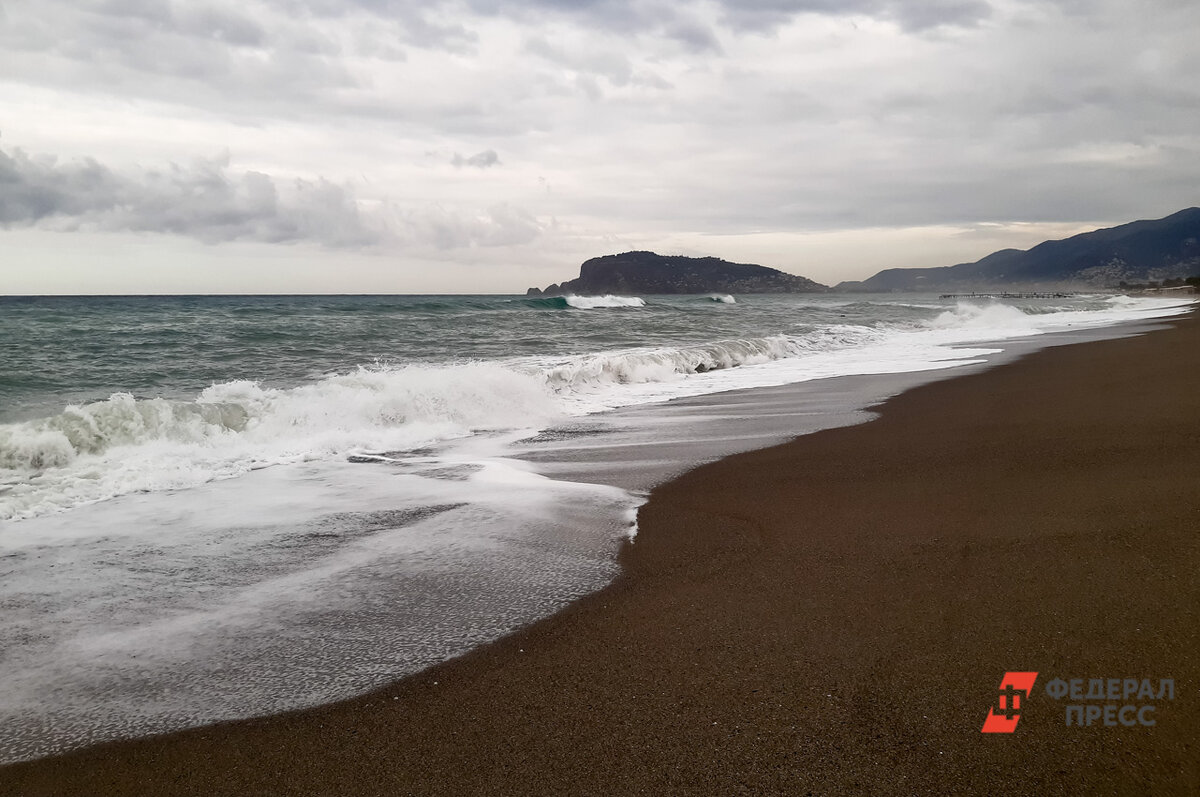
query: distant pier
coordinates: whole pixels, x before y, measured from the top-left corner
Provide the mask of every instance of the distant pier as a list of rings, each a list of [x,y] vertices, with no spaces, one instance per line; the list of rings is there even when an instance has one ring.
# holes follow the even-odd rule
[[[1076,293],[1052,292],[1004,292],[1000,293],[979,293],[957,294],[941,294],[940,299],[985,298],[1018,299],[1069,298],[1076,296]]]

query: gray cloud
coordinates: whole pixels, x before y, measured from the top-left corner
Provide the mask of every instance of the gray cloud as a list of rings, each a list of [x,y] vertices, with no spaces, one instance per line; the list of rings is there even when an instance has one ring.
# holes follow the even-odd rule
[[[267,40],[266,30],[259,22],[245,12],[244,7],[214,2],[194,3],[149,2],[145,0],[107,0],[91,5],[91,25],[117,34],[138,30],[144,33],[172,33],[192,38],[213,39],[238,47],[261,47]]]
[[[477,35],[460,20],[462,14],[458,8],[445,0],[426,2],[419,0],[283,0],[278,4],[295,13],[318,19],[342,18],[355,13],[367,13],[385,20],[393,32],[399,32],[401,41],[406,45],[417,48],[442,49],[460,53],[470,51],[478,41]]]
[[[168,233],[188,236],[210,243],[238,240],[278,243],[308,241],[334,247],[363,246],[379,243],[382,234],[361,215],[352,194],[345,188],[323,179],[294,181],[281,187],[278,181],[261,172],[230,173],[227,160],[202,160],[186,167],[174,165],[163,171],[151,171],[132,177],[119,174],[93,159],[60,164],[54,157],[32,157],[17,148],[11,155],[0,151],[0,224],[7,226],[40,226],[63,230],[90,228],[102,230]]]
[[[940,27],[972,27],[982,22],[992,15],[992,6],[984,0],[921,0],[917,2],[903,2],[886,4],[883,11],[885,17],[897,21],[906,31],[919,32]]]
[[[680,19],[665,29],[665,34],[670,38],[683,44],[685,48],[695,53],[721,53],[722,49],[716,34],[710,27],[693,20]]]
[[[540,234],[542,226],[532,214],[504,202],[477,213],[431,205],[404,209],[385,202],[366,212],[349,188],[321,178],[285,181],[257,171],[232,172],[227,159],[198,160],[188,165],[124,176],[92,158],[62,164],[52,156],[32,156],[17,148],[10,154],[0,150],[0,227],[35,227],[63,231],[85,230],[147,232],[187,236],[212,244],[230,241],[277,243],[309,242],[335,248],[390,246],[428,246],[445,249],[479,246],[504,246],[528,243]],[[482,167],[497,159],[490,150],[465,160]]]
[[[186,3],[139,0],[110,0],[88,3],[42,0],[34,13],[13,14],[9,23],[0,28],[0,47],[11,55],[6,64],[7,79],[75,91],[94,91],[102,94],[146,97],[160,101],[216,107],[242,104],[262,109],[316,102],[359,84],[341,58],[341,45],[318,27],[278,15],[278,10],[255,3],[234,4],[215,0],[192,0]]]
[[[673,82],[659,66],[666,58],[701,62],[724,54],[723,38],[742,33],[769,31],[803,14],[864,15],[896,20],[908,30],[919,31],[944,25],[970,25],[987,15],[990,7],[982,0],[718,0],[716,26],[711,6],[697,1],[637,0],[431,0],[67,0],[43,0],[0,26],[0,51],[10,54],[4,65],[8,81],[72,92],[143,98],[245,118],[308,119],[329,115],[373,117],[399,126],[475,133],[528,131],[542,117],[514,104],[503,114],[473,99],[417,104],[377,84],[373,63],[404,63],[412,51],[449,52],[469,58],[479,53],[481,26],[497,16],[521,24],[528,42],[548,38],[547,25],[566,25],[596,42],[579,52],[557,45],[528,50],[578,74],[557,80],[543,80],[546,93],[569,91],[594,101],[606,98],[605,82],[616,88],[670,89]],[[513,84],[511,99],[525,98],[528,90]]]
[[[494,150],[489,149],[465,158],[456,152],[450,162],[457,168],[465,167],[471,167],[481,169],[486,169],[498,165],[500,162],[498,155]]]
[[[812,14],[831,16],[863,16],[895,21],[908,31],[919,32],[940,26],[974,26],[992,14],[991,4],[986,0],[717,0],[725,22],[735,29],[768,32],[801,15]],[[533,0],[529,2],[515,3],[502,0],[469,0],[470,7],[481,13],[515,15],[544,15],[550,12],[567,18],[584,19],[607,29],[674,37],[703,50],[717,49],[713,34],[689,18],[694,3],[659,0]]]

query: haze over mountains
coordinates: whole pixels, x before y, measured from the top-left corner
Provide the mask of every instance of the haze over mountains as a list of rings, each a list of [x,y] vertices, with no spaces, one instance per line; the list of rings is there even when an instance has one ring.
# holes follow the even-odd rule
[[[950,291],[1027,288],[1082,289],[1118,288],[1122,282],[1137,283],[1200,275],[1200,207],[1191,207],[1158,220],[1142,220],[1040,244],[1028,250],[1004,249],[974,262],[935,268],[888,268],[863,281],[844,281],[831,289],[804,277],[759,265],[731,263],[714,257],[665,256],[643,250],[593,258],[582,264],[579,277],[540,289],[531,287],[526,295],[600,294],[775,293],[801,293],[833,290],[853,292]]]

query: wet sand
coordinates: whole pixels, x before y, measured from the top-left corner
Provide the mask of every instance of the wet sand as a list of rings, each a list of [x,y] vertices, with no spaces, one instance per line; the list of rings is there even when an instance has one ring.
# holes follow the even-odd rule
[[[1143,336],[1047,349],[991,370],[922,386],[886,402],[880,419],[705,465],[654,491],[640,515],[640,535],[622,554],[623,574],[612,586],[511,637],[361,698],[308,711],[108,745],[0,769],[0,794],[190,794],[1147,794],[1200,793],[1200,324],[1190,316]],[[1052,678],[1174,678],[1175,699],[1155,701],[1155,727],[1066,727],[1064,704],[1045,695],[1044,684]],[[1015,734],[981,734],[981,724],[1007,670],[1041,673]]]

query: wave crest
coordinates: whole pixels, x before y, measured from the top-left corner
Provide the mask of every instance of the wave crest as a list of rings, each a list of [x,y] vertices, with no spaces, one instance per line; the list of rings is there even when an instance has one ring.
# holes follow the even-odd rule
[[[642,307],[646,305],[645,301],[639,297],[625,297],[608,294],[601,296],[590,296],[568,295],[562,298],[568,306],[578,309],[614,308],[627,307]]]
[[[721,341],[691,346],[613,352],[574,358],[570,362],[547,368],[543,371],[546,382],[555,392],[582,391],[613,384],[634,384],[672,381],[691,375],[762,363],[861,344],[878,334],[864,327],[832,326],[811,331],[800,338],[784,335],[756,338]]]
[[[1190,302],[1115,298],[1098,310],[1043,312],[1000,304],[963,304],[917,322],[910,314],[864,324],[795,323],[779,335],[558,356],[512,358],[504,362],[368,367],[282,390],[246,380],[214,384],[189,401],[116,393],[103,401],[70,407],[40,420],[0,425],[0,520],[23,518],[133,492],[183,488],[274,464],[342,456],[363,451],[406,451],[487,429],[539,429],[566,415],[755,384],[776,384],[837,375],[919,369],[968,355],[945,348],[978,340],[1001,340],[1074,325],[1100,325],[1127,318],[1158,317],[1184,311]],[[552,306],[641,307],[646,303],[638,297],[537,297]],[[672,383],[702,374],[785,360],[775,369],[784,375],[765,378],[727,374],[657,389],[647,383]]]
[[[490,428],[518,428],[542,425],[561,414],[557,403],[539,376],[496,365],[473,365],[364,369],[290,389],[273,389],[245,380],[212,385],[192,401],[140,399],[123,392],[103,401],[67,408],[60,414],[40,420],[0,426],[0,470],[8,490],[0,490],[0,519],[16,519],[133,492],[188,487],[268,465],[346,454],[358,450],[404,450]]]
[[[960,301],[953,309],[942,312],[929,323],[930,327],[937,329],[971,329],[984,330],[993,329],[1030,331],[1036,327],[1037,321],[1021,309],[1010,305],[997,302],[989,304],[976,304]]]

